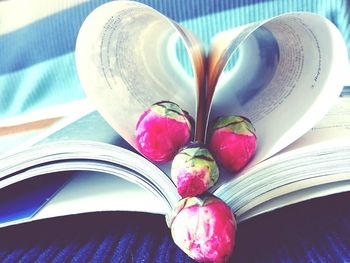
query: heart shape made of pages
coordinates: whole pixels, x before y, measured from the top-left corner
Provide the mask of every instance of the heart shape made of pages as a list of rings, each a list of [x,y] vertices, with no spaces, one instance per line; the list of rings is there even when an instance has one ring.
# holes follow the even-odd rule
[[[216,35],[206,60],[201,42],[193,34],[150,7],[136,2],[122,1],[114,1],[102,5],[93,11],[85,20],[78,35],[76,47],[76,62],[79,78],[88,98],[93,102],[96,108],[112,127],[129,143],[135,147],[134,136],[135,128],[140,115],[154,103],[165,100],[175,102],[183,109],[198,120],[203,108],[199,107],[201,100],[207,100],[203,115],[209,115],[209,121],[221,115],[241,115],[250,119],[255,127],[258,141],[255,163],[268,157],[290,144],[313,127],[325,114],[335,102],[342,90],[347,63],[347,51],[344,41],[336,27],[323,17],[309,13],[290,13]]]

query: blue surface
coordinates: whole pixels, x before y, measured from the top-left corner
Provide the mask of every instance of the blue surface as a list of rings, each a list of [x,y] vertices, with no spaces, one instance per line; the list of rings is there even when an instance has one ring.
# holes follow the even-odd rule
[[[31,218],[47,201],[51,199],[58,190],[62,188],[62,186],[70,180],[71,176],[70,174],[52,174],[40,176],[32,179],[25,180],[0,190],[0,224],[2,224],[14,221],[18,221]]]

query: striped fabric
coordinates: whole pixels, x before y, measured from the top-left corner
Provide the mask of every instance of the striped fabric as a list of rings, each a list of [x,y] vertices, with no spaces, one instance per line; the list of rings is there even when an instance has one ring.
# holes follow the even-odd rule
[[[54,1],[40,0],[7,0],[0,3],[0,119],[5,119],[75,101],[85,98],[77,77],[74,61],[74,50],[77,33],[85,17],[95,8],[106,0],[58,0]],[[162,215],[125,213],[115,213],[84,215],[41,221],[0,230],[0,262],[193,262],[174,245]],[[350,219],[349,194],[342,194],[331,197],[307,202],[273,212],[243,223],[239,226],[236,252],[231,262],[350,262]],[[346,0],[286,0],[282,1],[272,0],[146,0],[140,1],[153,7],[196,33],[208,47],[212,35],[232,27],[263,19],[289,11],[309,11],[321,14],[332,20],[342,32],[350,52],[350,2]]]
[[[75,41],[80,27],[85,18],[93,9],[107,1],[103,0],[58,0],[54,1],[36,0],[10,0],[8,1],[0,1],[0,95],[0,119],[9,118],[56,105],[60,105],[85,98],[76,73],[74,58]],[[333,21],[341,31],[350,51],[350,28],[349,1],[345,0],[301,1],[288,0],[284,1],[264,0],[265,1],[247,0],[234,1],[228,0],[215,1],[209,0],[161,0],[143,0],[142,2],[148,4],[196,33],[208,47],[210,40],[216,33],[233,27],[263,19],[290,11],[309,11],[318,13],[325,16]]]
[[[100,213],[73,216],[53,219],[0,229],[0,262],[96,262],[151,263],[194,262],[181,251],[173,242],[163,216],[139,213],[116,212],[114,213]],[[350,197],[350,193],[344,193],[325,198],[309,201],[263,215],[238,225],[237,244],[233,257],[229,261],[235,263],[316,263],[323,262],[327,263],[350,262],[350,205],[348,201]]]

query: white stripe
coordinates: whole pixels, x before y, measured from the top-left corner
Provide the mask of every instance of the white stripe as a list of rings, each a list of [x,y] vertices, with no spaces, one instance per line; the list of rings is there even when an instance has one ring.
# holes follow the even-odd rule
[[[90,0],[11,0],[7,1],[0,1],[0,34],[4,34],[18,29],[36,21],[49,16],[53,14],[72,7],[85,2],[87,2]]]

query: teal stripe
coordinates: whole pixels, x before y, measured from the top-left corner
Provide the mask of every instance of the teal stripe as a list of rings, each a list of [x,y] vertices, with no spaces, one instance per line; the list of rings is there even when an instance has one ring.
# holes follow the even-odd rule
[[[55,58],[9,74],[0,76],[0,85],[1,89],[0,106],[1,117],[5,118],[17,115],[29,111],[82,99],[85,95],[81,87],[76,71],[74,57],[74,53],[72,52],[65,55],[61,56]]]

